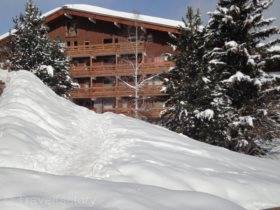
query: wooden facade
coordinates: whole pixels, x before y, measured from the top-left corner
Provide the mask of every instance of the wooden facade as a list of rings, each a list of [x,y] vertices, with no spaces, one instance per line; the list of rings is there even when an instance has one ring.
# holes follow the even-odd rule
[[[150,22],[107,14],[99,14],[87,11],[80,11],[63,7],[46,17],[46,23],[49,28],[49,34],[52,39],[58,39],[64,42],[66,47],[66,53],[71,59],[71,75],[74,80],[80,84],[80,88],[71,92],[72,100],[79,105],[85,106],[92,110],[102,113],[108,111],[134,116],[134,91],[127,84],[134,85],[135,73],[135,69],[132,64],[139,66],[137,75],[137,79],[142,80],[149,78],[141,87],[139,91],[139,112],[140,116],[149,120],[158,119],[166,96],[161,92],[162,82],[159,76],[154,76],[165,72],[172,68],[174,64],[166,59],[167,55],[173,52],[172,48],[168,45],[172,35],[178,33],[177,27]]]

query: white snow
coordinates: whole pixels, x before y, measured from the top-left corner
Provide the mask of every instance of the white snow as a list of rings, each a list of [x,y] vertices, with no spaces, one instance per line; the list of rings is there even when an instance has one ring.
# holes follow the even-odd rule
[[[41,65],[39,68],[40,71],[46,71],[49,76],[53,77],[54,75],[54,68],[52,66],[48,65]]]
[[[210,109],[207,109],[201,112],[197,112],[196,117],[196,118],[201,119],[206,119],[211,120],[214,116],[214,111]]]
[[[236,13],[240,13],[240,8],[237,6],[233,5],[230,7],[230,11],[235,11]]]
[[[211,82],[211,80],[210,80],[206,77],[202,77],[203,82],[207,84]]]
[[[254,59],[250,58],[248,60],[248,64],[249,64],[253,66],[257,65],[256,64]]]
[[[272,59],[280,59],[280,55],[275,55],[270,58]]]
[[[58,7],[54,9],[47,12],[42,15],[43,18],[47,17],[53,14],[61,9],[62,9],[62,7]],[[14,29],[13,29],[9,32],[7,32],[1,35],[0,36],[0,40],[4,39],[6,38],[12,34],[13,34],[17,31]]]
[[[242,73],[243,72],[237,71],[236,74],[232,75],[229,79],[223,81],[223,82],[228,83],[232,83],[236,81],[252,81],[251,77]]]
[[[177,191],[151,186],[147,186],[130,183],[111,182],[102,180],[89,179],[78,177],[54,176],[36,172],[20,170],[16,169],[0,168],[0,184],[1,188],[0,195],[0,206],[1,210],[89,210],[170,210],[174,209],[179,210],[197,210],[208,209],[209,206],[216,210],[245,210],[230,202],[212,195],[197,192]]]
[[[81,4],[68,4],[70,5],[65,5],[63,8],[71,9],[81,11],[91,12],[91,13],[104,15],[118,17],[133,20],[147,22],[162,25],[173,27],[185,26],[183,25],[185,24],[181,21],[173,20],[162,18],[144,15],[118,11],[104,8],[91,5]]]
[[[280,71],[275,71],[277,72],[269,72],[268,74],[271,76],[275,77],[276,79],[276,77],[279,78],[280,78]]]
[[[17,30],[13,29],[9,32],[7,32],[1,35],[0,36],[0,40],[7,38],[9,36],[11,35],[9,34],[14,34],[16,31]]]
[[[247,125],[251,127],[254,127],[254,118],[250,116],[244,116],[239,118],[239,122],[235,123],[237,125]]]
[[[8,75],[8,71],[6,70],[4,70],[0,69],[0,81],[1,81],[5,82],[7,79]]]
[[[225,63],[220,61],[216,59],[212,59],[214,60],[211,60],[210,59],[209,64],[218,65],[225,65]]]
[[[10,72],[5,78],[6,86],[0,100],[0,210],[40,210],[69,209],[82,210],[86,209],[155,210],[187,209],[194,210],[211,209],[220,210],[242,209],[239,205],[247,209],[261,209],[280,206],[280,161],[247,156],[229,151],[225,149],[204,144],[154,125],[120,115],[109,113],[100,115],[78,106],[56,95],[32,74],[26,71]]]
[[[230,42],[226,42],[225,45],[227,48],[236,48],[238,45],[238,43],[234,41],[228,41]]]
[[[274,51],[280,51],[280,45],[277,45],[272,47],[268,50],[271,51],[273,52]]]
[[[163,86],[160,91],[164,93],[166,93],[167,89],[167,87],[165,86]]]

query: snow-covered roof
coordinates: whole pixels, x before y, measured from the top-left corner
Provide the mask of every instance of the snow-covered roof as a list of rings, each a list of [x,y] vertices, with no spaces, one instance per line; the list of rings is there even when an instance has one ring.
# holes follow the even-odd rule
[[[46,17],[53,14],[61,9],[62,9],[62,7],[58,7],[54,9],[47,12],[42,15],[42,17]],[[17,30],[13,29],[12,30],[1,35],[0,36],[0,40],[7,38],[10,34],[14,34],[16,31]]]
[[[0,40],[2,40],[6,38],[11,34],[15,33],[16,30],[12,29],[14,30],[11,30],[11,32],[7,32],[1,35],[0,36]]]
[[[182,21],[168,19],[157,17],[139,14],[140,15],[133,13],[125,12],[114,10],[104,8],[96,6],[84,4],[68,4],[61,7],[58,7],[50,11],[43,14],[42,17],[46,17],[49,16],[62,9],[67,9],[79,11],[83,12],[87,12],[102,15],[109,16],[127,19],[135,21],[141,21],[153,24],[159,25],[176,28],[176,27],[184,25]],[[7,33],[0,35],[0,40],[7,38],[10,34],[10,32],[7,32]],[[12,33],[14,32],[13,30]]]
[[[113,10],[100,7],[91,5],[81,4],[68,4],[70,5],[65,5],[64,8],[93,13],[102,15],[111,16],[128,19],[135,21],[135,20],[140,21],[166,26],[171,27],[177,27],[184,24],[182,23],[184,22],[180,21],[174,20],[156,17],[151,16],[132,13]]]

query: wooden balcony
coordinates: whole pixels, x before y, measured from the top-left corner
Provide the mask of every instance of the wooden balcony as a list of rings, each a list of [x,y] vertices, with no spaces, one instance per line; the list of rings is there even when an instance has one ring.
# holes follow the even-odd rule
[[[134,75],[134,70],[131,65],[127,64],[105,64],[103,65],[99,65],[90,67],[84,66],[86,67],[79,66],[75,67],[74,65],[71,69],[71,76],[74,78],[88,77],[115,76],[130,76]],[[173,62],[169,62],[161,61],[163,62],[159,62],[143,63],[139,64],[139,75],[156,74],[162,73],[168,71],[171,67],[175,66]]]
[[[110,55],[121,54],[130,53],[134,53],[136,48],[136,44],[135,43],[125,42],[121,42],[119,43],[102,44],[90,45],[83,45],[73,46],[67,47],[66,52],[67,55],[71,57],[78,57],[91,56]],[[142,53],[145,49],[145,43],[143,42],[139,42],[138,45],[138,51]]]
[[[160,115],[163,109],[164,108],[148,108],[148,109],[144,111],[142,110],[139,111],[139,116],[148,118],[149,119],[156,119],[160,118]],[[133,117],[135,116],[135,112],[134,112],[133,108],[115,108],[111,109],[104,109],[103,112],[110,112],[118,114],[123,114],[127,116]],[[93,109],[91,110],[95,111],[97,110]]]
[[[113,97],[129,97],[129,96],[133,97],[134,95],[134,90],[124,85],[112,86],[103,85],[103,86],[94,87],[88,88],[82,88],[75,90],[70,93],[72,98],[75,99],[88,98],[92,98]],[[139,94],[141,96],[159,96],[164,95],[161,91],[162,86],[160,85],[148,85],[144,86],[140,89]]]

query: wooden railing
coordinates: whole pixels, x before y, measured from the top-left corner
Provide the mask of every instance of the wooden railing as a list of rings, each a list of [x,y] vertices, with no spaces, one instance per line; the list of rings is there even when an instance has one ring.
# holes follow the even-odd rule
[[[148,108],[148,109],[144,111],[145,110],[140,110],[139,112],[139,116],[148,118],[149,119],[155,119],[160,118],[160,115],[163,109],[164,108]],[[124,115],[133,117],[135,116],[135,112],[134,112],[133,108],[113,108],[109,109],[104,109],[103,112],[110,112],[118,114],[124,114]],[[97,110],[93,109],[91,110],[95,111]]]
[[[71,69],[71,75],[73,78],[86,77],[107,76],[130,76],[134,74],[134,70],[132,66],[128,64],[105,64],[103,65],[93,65],[92,67],[88,66],[83,67],[81,66],[72,66]],[[139,75],[156,74],[167,72],[170,68],[174,66],[174,62],[169,62],[161,61],[163,62],[159,62],[143,63],[139,64]]]
[[[122,97],[133,96],[134,94],[134,90],[124,85],[112,86],[108,86],[104,85],[102,86],[87,88],[83,88],[77,89],[71,92],[71,97],[76,99],[83,98],[87,98],[108,97]],[[141,96],[154,96],[165,95],[161,92],[162,86],[160,85],[148,85],[144,86],[140,89],[139,94]]]
[[[135,52],[136,47],[136,43],[125,42],[121,42],[119,43],[102,44],[88,45],[83,45],[73,46],[67,47],[66,52],[67,55],[72,57],[85,56],[90,56],[107,55],[128,53]],[[139,52],[143,52],[145,49],[145,43],[143,42],[139,42],[137,47]]]

